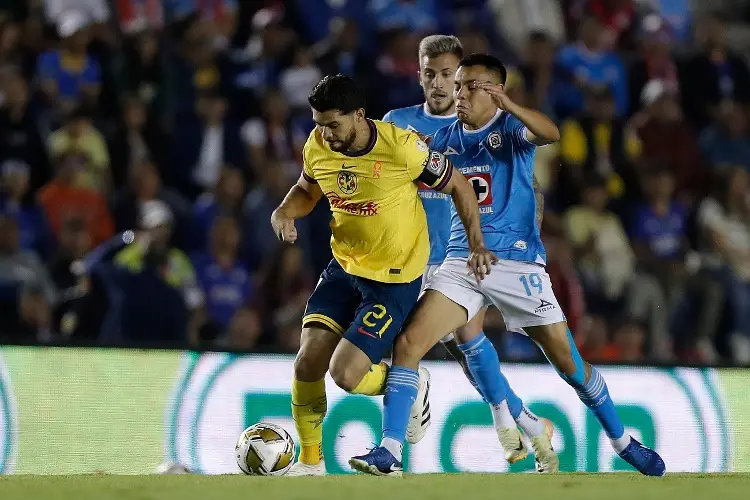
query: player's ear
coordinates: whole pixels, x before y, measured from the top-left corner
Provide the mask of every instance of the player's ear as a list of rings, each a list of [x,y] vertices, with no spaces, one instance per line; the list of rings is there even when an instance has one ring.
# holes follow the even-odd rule
[[[362,108],[360,108],[355,111],[355,116],[358,122],[364,119],[365,119],[365,110]]]

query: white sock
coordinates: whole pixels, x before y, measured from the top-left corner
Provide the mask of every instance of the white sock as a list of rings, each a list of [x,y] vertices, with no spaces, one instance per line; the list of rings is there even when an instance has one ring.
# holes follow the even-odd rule
[[[513,418],[509,410],[506,399],[499,404],[491,404],[490,406],[494,424],[496,429],[505,428],[513,428],[517,426],[516,422]]]
[[[519,427],[520,426],[525,435],[531,438],[543,435],[545,431],[545,425],[543,421],[539,419],[536,415],[532,413],[524,406],[519,416],[515,420]]]
[[[403,443],[391,438],[384,437],[381,442],[381,446],[387,449],[398,461],[402,461],[402,457]]]
[[[619,454],[623,452],[627,447],[630,443],[632,437],[626,432],[620,438],[614,439],[610,439],[611,444],[614,450]]]

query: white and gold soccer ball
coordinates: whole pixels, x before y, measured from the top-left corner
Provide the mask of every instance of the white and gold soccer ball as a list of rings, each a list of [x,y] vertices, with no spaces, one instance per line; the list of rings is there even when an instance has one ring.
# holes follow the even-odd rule
[[[274,475],[279,476],[285,474],[294,463],[295,455],[295,444],[289,433],[281,427],[273,424],[260,422],[247,428],[238,439],[235,449],[236,463],[245,474],[254,475]]]

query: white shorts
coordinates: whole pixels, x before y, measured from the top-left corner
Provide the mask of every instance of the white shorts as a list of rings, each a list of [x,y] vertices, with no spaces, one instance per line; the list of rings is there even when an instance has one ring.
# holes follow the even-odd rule
[[[466,258],[449,258],[441,265],[440,269],[428,282],[425,289],[436,290],[466,309],[468,318],[473,318],[483,307],[493,305],[501,312],[508,330],[520,332],[522,328],[527,327],[547,325],[565,321],[565,316],[560,307],[553,292],[550,279],[543,265],[527,262],[501,260],[492,267],[491,274],[486,275],[484,280],[480,282],[469,272]]]

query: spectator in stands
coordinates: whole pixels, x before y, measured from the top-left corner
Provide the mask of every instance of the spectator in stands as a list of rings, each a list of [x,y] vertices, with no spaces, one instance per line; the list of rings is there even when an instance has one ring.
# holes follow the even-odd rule
[[[55,329],[66,342],[79,343],[93,343],[99,335],[107,306],[106,294],[99,283],[88,282],[84,285],[79,281],[79,277],[70,270],[74,262],[84,258],[91,249],[91,241],[84,221],[79,218],[70,218],[64,222],[58,237],[57,252],[47,266],[50,275],[60,293],[60,299],[53,313]],[[84,293],[84,286],[90,287],[89,293]]]
[[[604,361],[606,357],[605,349],[610,345],[609,331],[607,321],[602,316],[596,315],[588,315],[582,319],[579,328],[573,331],[576,344],[579,349],[581,356],[596,361]]]
[[[211,228],[211,238],[209,251],[195,254],[192,259],[198,281],[205,297],[208,320],[218,338],[228,334],[230,326],[234,327],[234,335],[252,338],[252,334],[237,331],[250,323],[241,321],[235,322],[234,317],[255,298],[254,282],[248,270],[238,257],[241,234],[237,221],[230,216],[220,216],[215,219]]]
[[[262,103],[262,117],[252,119],[245,123],[241,130],[241,136],[247,148],[248,156],[255,175],[259,175],[259,169],[268,164],[271,158],[281,162],[290,184],[298,178],[301,166],[301,152],[308,134],[296,128],[289,116],[288,107],[282,93],[276,89],[268,89],[265,94]]]
[[[701,230],[704,266],[718,268],[725,285],[726,296],[732,316],[732,332],[728,338],[734,362],[743,364],[750,363],[750,181],[748,172],[743,168],[735,168],[726,175],[719,177],[720,181],[715,194],[703,201],[698,211],[698,224]]]
[[[544,32],[532,32],[528,37],[525,52],[524,63],[519,67],[524,77],[528,99],[528,106],[541,111],[551,117],[554,113],[554,103],[553,86],[555,75],[554,67],[555,61],[555,45],[551,38]]]
[[[341,73],[349,75],[361,82],[365,81],[372,68],[372,61],[363,55],[359,50],[360,28],[353,20],[342,19],[333,21],[330,26],[330,32],[329,36],[312,47],[312,52],[316,59],[316,63],[324,75]]]
[[[641,144],[636,134],[623,120],[616,117],[614,96],[608,86],[597,89],[590,89],[586,113],[575,119],[570,119],[561,124],[561,134],[560,151],[563,164],[560,192],[574,197],[580,192],[585,178],[594,174],[606,180],[609,196],[615,199],[620,199],[626,194],[633,195],[634,184],[632,164],[641,155]],[[578,201],[574,198],[562,202],[565,204]]]
[[[299,29],[303,39],[313,44],[324,43],[334,30],[338,32],[338,28],[333,28],[334,25],[340,25],[344,19],[354,26],[355,30],[357,25],[364,29],[370,29],[369,12],[366,3],[355,0],[346,0],[334,2],[327,0],[294,0],[295,8],[291,11],[296,13],[298,19],[295,28]],[[354,52],[357,48],[357,43],[361,42],[361,45],[373,44],[375,37],[368,34],[358,41],[355,40]],[[341,71],[332,71],[333,75],[340,72],[352,75],[354,73],[348,73]]]
[[[231,217],[237,220],[244,220],[242,205],[245,189],[245,182],[241,171],[235,168],[223,168],[218,182],[213,190],[202,194],[196,201],[193,207],[193,218],[192,231],[193,241],[192,248],[200,252],[208,251],[209,237],[216,219],[221,216]]]
[[[604,46],[610,49],[626,50],[632,48],[633,42],[634,29],[636,18],[636,10],[633,0],[588,0],[587,10],[589,14],[596,18],[603,27]]]
[[[616,215],[606,210],[608,199],[606,182],[599,177],[594,176],[587,179],[583,188],[583,205],[571,208],[565,215],[568,238],[579,261],[580,270],[586,293],[586,301],[593,313],[608,315],[624,306],[626,318],[649,322],[649,356],[654,359],[671,359],[671,342],[668,335],[668,313],[663,292],[656,279],[649,275],[636,270],[637,261],[624,229]]]
[[[129,35],[142,32],[145,30],[160,30],[164,27],[165,19],[164,3],[160,0],[116,0],[116,6],[118,21],[121,30],[124,34]]]
[[[293,113],[309,113],[309,105],[307,99],[313,87],[322,79],[323,75],[320,69],[315,65],[313,55],[310,49],[302,45],[298,45],[295,49],[292,61],[292,65],[281,73],[280,80],[280,87],[283,98],[287,102]]]
[[[188,231],[192,230],[192,214],[190,205],[181,195],[172,188],[164,186],[159,171],[152,161],[146,159],[130,166],[128,185],[117,192],[111,205],[117,233],[138,227],[138,221],[145,206],[151,201],[160,200],[168,205],[175,217],[175,241],[180,244],[186,243]]]
[[[10,72],[20,72],[24,65],[24,59],[20,44],[22,32],[19,25],[17,25],[11,17],[0,11],[0,75],[4,75]],[[0,95],[2,95],[2,84],[0,84]]]
[[[555,93],[555,101],[558,117],[566,118],[584,111],[587,91],[596,88],[609,87],[615,102],[616,116],[622,117],[628,112],[628,98],[627,77],[622,61],[614,52],[610,52],[606,49],[602,26],[594,17],[587,17],[580,25],[578,42],[565,46],[558,54],[556,65],[558,74]]]
[[[45,342],[51,340],[52,319],[50,311],[57,299],[57,291],[41,260],[35,253],[21,250],[17,223],[12,216],[0,215],[0,325],[0,335],[6,339],[24,342]]]
[[[270,218],[273,211],[286,194],[289,185],[281,164],[277,162],[272,162],[265,165],[262,170],[262,174],[257,183],[249,192],[246,197],[244,203],[247,224],[244,230],[247,244],[243,250],[249,262],[252,269],[256,269],[279,251],[279,242],[270,225],[266,223]],[[306,232],[309,222],[305,220],[296,221],[301,241],[296,246],[304,246]],[[326,218],[330,221],[330,215]]]
[[[624,321],[614,331],[612,337],[612,342],[605,346],[602,352],[602,361],[626,363],[645,363],[644,349],[647,336],[642,325],[637,322],[631,321]]]
[[[183,18],[192,14],[197,14],[206,26],[213,39],[213,44],[223,48],[227,47],[237,27],[238,17],[238,4],[237,0],[216,0],[209,2],[196,2],[193,0],[172,0],[169,4],[169,13],[172,18]]]
[[[39,59],[37,71],[41,90],[47,100],[47,104],[54,109],[59,109],[64,115],[82,104],[92,111],[96,107],[101,89],[101,69],[96,60],[89,56],[87,49],[90,38],[87,19],[83,13],[74,10],[61,13],[57,20],[58,32],[62,40],[60,48],[43,53]]]
[[[138,235],[134,242],[116,254],[113,260],[118,271],[105,278],[110,289],[110,305],[114,304],[113,323],[108,323],[109,328],[103,328],[101,343],[163,343],[168,342],[172,345],[199,344],[199,331],[205,320],[203,310],[204,296],[197,282],[193,266],[186,255],[171,244],[173,225],[173,216],[167,204],[157,200],[145,203],[141,223],[142,234]]]
[[[659,81],[663,85],[665,93],[678,96],[680,87],[678,66],[672,52],[673,36],[664,25],[661,19],[655,16],[650,16],[643,20],[640,36],[640,51],[639,56],[631,65],[628,72],[629,82],[629,93],[630,113],[636,113],[644,104],[642,98],[646,85],[652,81]]]
[[[299,325],[306,306],[307,296],[312,290],[314,285],[314,279],[308,272],[304,265],[304,255],[299,247],[286,245],[281,247],[266,270],[260,286],[263,316],[266,322],[265,329],[275,332],[280,332],[279,327],[294,321]],[[288,346],[291,339],[275,339],[276,343],[281,340]],[[299,336],[299,326],[295,335]]]
[[[685,44],[689,42],[692,35],[693,19],[693,6],[691,0],[649,0],[648,5],[652,10],[651,14],[657,16],[661,19],[665,26],[681,44]]]
[[[726,27],[718,15],[709,15],[700,21],[696,28],[696,39],[701,51],[687,61],[683,78],[685,83],[682,94],[684,107],[687,116],[698,128],[703,128],[719,115],[719,105],[724,101],[736,101],[744,105],[750,103],[750,74],[747,65],[741,57],[730,50],[725,39]]]
[[[676,192],[682,203],[690,206],[696,198],[704,192],[705,178],[705,171],[702,157],[694,130],[684,119],[678,96],[670,86],[659,80],[653,80],[644,87],[641,97],[644,111],[635,115],[629,124],[636,130],[643,146],[642,165],[663,165],[671,171],[676,183]]]
[[[104,198],[100,193],[85,186],[78,178],[84,173],[85,166],[80,157],[70,153],[65,153],[56,159],[57,172],[54,178],[39,191],[39,201],[43,207],[54,236],[58,236],[64,221],[70,217],[79,217],[84,220],[90,237],[94,245],[98,245],[112,236],[114,230],[114,226]]]
[[[374,64],[378,74],[369,84],[370,92],[378,92],[374,97],[376,102],[368,103],[368,112],[375,116],[382,116],[389,110],[411,105],[423,98],[423,91],[419,85],[418,79],[413,76],[419,72],[419,60],[413,56],[418,52],[419,38],[412,33],[403,29],[395,29],[383,34],[384,44],[384,50]]]
[[[90,113],[82,107],[78,107],[69,117],[66,124],[60,129],[51,134],[48,139],[48,148],[50,157],[55,161],[64,156],[76,156],[83,167],[78,176],[77,181],[80,185],[96,191],[106,196],[112,188],[112,182],[109,153],[104,137],[100,131],[94,127]]]
[[[546,268],[561,308],[565,313],[568,326],[572,332],[576,332],[586,312],[585,298],[583,288],[576,271],[571,247],[563,237],[545,235],[544,243],[547,251],[548,259]]]
[[[260,315],[257,310],[249,307],[242,307],[236,311],[229,326],[227,335],[218,340],[218,346],[233,350],[248,351],[255,349],[263,333],[263,324]]]
[[[527,53],[527,57],[535,55],[529,52],[529,39],[540,40],[543,34],[544,40],[554,46],[565,41],[565,30],[561,2],[557,0],[535,0],[531,2],[527,0],[505,0],[500,2],[492,1],[488,2],[494,11],[494,20],[517,53]]]
[[[29,169],[28,165],[11,160],[3,163],[0,181],[0,213],[10,215],[15,219],[19,233],[20,249],[35,252],[39,257],[44,258],[48,257],[52,249],[52,243],[49,230],[44,212],[34,196],[29,196]]]
[[[110,147],[112,162],[112,175],[115,188],[120,188],[125,184],[128,173],[132,166],[148,161],[153,162],[162,172],[166,163],[164,143],[166,139],[147,119],[147,110],[142,100],[131,93],[123,99],[123,118],[121,127],[110,143]]]
[[[124,90],[130,93],[146,106],[148,120],[152,126],[157,125],[163,127],[170,123],[171,114],[169,83],[166,72],[166,47],[160,40],[157,32],[144,30],[127,39],[123,48],[124,54],[124,62],[122,74]]]
[[[435,0],[374,0],[369,4],[370,15],[378,30],[382,32],[397,29],[405,29],[412,33],[425,35],[434,32],[439,28],[438,21],[439,17],[438,4]]]
[[[750,171],[750,132],[748,128],[747,112],[739,103],[724,101],[718,108],[715,122],[704,130],[700,137],[700,147],[704,156],[713,169],[726,169],[735,166],[742,166]]]
[[[213,189],[219,179],[222,168],[228,164],[238,168],[245,168],[245,157],[239,134],[239,130],[234,122],[226,118],[227,110],[227,100],[214,89],[200,96],[197,103],[197,113],[200,120],[182,121],[177,124],[176,133],[173,139],[170,178],[175,179],[176,185],[184,195],[193,200],[203,191]]]
[[[2,77],[5,90],[4,101],[0,106],[0,165],[6,162],[13,162],[26,165],[28,169],[31,195],[52,177],[52,170],[47,154],[47,149],[41,136],[37,122],[37,117],[34,113],[30,104],[28,84],[21,74],[13,70]]]

